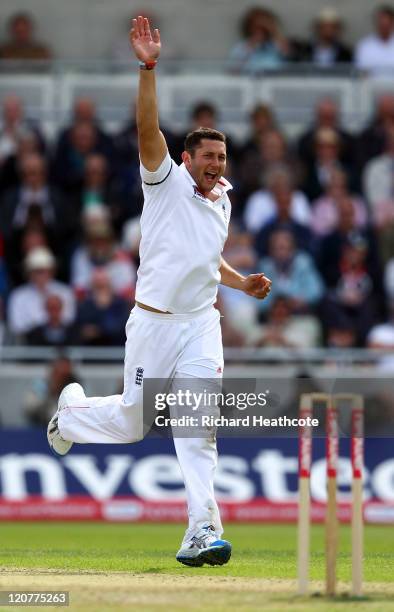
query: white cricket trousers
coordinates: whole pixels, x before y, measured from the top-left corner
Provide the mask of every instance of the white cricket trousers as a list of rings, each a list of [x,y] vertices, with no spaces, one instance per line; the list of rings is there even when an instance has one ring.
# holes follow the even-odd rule
[[[124,389],[122,394],[105,397],[87,397],[82,405],[68,405],[59,415],[59,430],[64,439],[78,443],[128,443],[143,439],[143,417],[142,406],[144,378],[169,379],[176,385],[176,379],[198,378],[209,379],[221,379],[223,368],[223,354],[219,311],[212,306],[200,312],[186,315],[153,313],[135,306],[126,325],[126,338],[124,369]],[[188,508],[189,524],[184,541],[204,524],[212,524],[220,536],[223,530],[217,505],[215,500],[213,482],[217,461],[216,432],[213,428],[207,437],[175,437],[174,443],[185,485]]]

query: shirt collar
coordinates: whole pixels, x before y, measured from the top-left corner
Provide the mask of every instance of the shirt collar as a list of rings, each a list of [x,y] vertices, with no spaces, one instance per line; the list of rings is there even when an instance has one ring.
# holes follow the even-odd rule
[[[222,176],[217,183],[212,191],[216,194],[220,196],[227,192],[228,190],[232,189],[232,184],[228,180],[223,177]],[[196,183],[191,175],[183,162],[180,166],[181,170],[189,181],[193,186],[197,187]]]

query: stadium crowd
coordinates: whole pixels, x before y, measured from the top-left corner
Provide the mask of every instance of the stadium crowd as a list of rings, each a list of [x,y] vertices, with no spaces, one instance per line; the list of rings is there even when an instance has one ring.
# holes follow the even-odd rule
[[[370,23],[366,22],[365,34],[353,46],[346,38],[346,24],[338,9],[331,7],[324,7],[311,21],[309,39],[296,37],[287,32],[278,15],[273,11],[261,5],[249,8],[239,21],[240,38],[229,51],[228,56],[220,58],[227,62],[230,72],[254,75],[259,74],[267,70],[279,70],[285,66],[303,63],[307,63],[319,69],[325,70],[343,65],[353,65],[357,68],[372,74],[394,69],[394,10],[391,5],[382,4],[373,10]],[[52,59],[62,59],[50,45],[38,39],[36,34],[37,26],[34,16],[24,10],[13,14],[8,18],[6,39],[0,42],[0,71],[22,71],[50,69]],[[118,64],[125,66],[133,61],[128,42],[128,33],[125,28],[124,36],[115,40],[112,46],[111,57],[114,67]],[[177,41],[167,41],[164,58],[173,59],[180,55],[184,59],[188,60],[187,49],[177,48]],[[149,16],[156,25],[160,24],[160,17],[149,12]]]
[[[233,213],[224,258],[240,272],[262,271],[274,281],[269,298],[261,302],[221,286],[217,304],[223,314],[222,326],[225,346],[344,347],[394,347],[394,95],[384,93],[377,101],[375,114],[360,134],[351,134],[341,125],[336,101],[328,98],[319,100],[312,123],[296,141],[286,137],[271,108],[262,102],[251,111],[248,137],[241,143],[228,136],[228,178],[234,186],[231,194]],[[11,93],[3,101],[0,134],[0,336],[4,342],[42,346],[88,345],[121,346],[124,342],[124,328],[133,300],[138,265],[139,219],[143,207],[134,108],[127,123],[118,134],[109,134],[99,121],[93,100],[83,96],[74,101],[72,121],[49,143],[41,127],[26,115],[21,100]],[[313,38],[307,44],[288,39],[283,33],[276,15],[262,7],[250,9],[241,23],[242,38],[229,53],[232,72],[253,73],[291,61],[309,61],[322,67],[353,60],[358,67],[373,71],[374,67],[394,65],[394,10],[384,5],[375,12],[375,32],[361,40],[353,51],[342,42],[342,22],[337,12],[326,8],[315,21]],[[48,59],[53,55],[47,46],[35,41],[33,20],[20,12],[9,21],[10,40],[0,47],[0,59]],[[189,128],[220,126],[219,111],[208,100],[199,102],[191,111]],[[169,125],[163,128],[172,157],[180,164],[185,134],[174,133]]]
[[[341,126],[335,101],[323,98],[317,105],[314,121],[294,143],[284,136],[271,108],[261,103],[251,112],[248,138],[241,144],[228,137],[228,178],[233,183],[231,228],[224,255],[231,265],[246,273],[260,269],[274,281],[270,297],[261,302],[221,286],[217,306],[222,310],[224,342],[228,346],[393,346],[394,264],[394,96],[386,94],[379,98],[374,116],[361,134],[351,135]],[[138,263],[139,221],[142,205],[136,127],[133,115],[120,133],[109,135],[97,119],[94,103],[88,98],[76,98],[71,122],[50,147],[39,126],[26,118],[21,101],[12,94],[4,100],[0,136],[0,219],[1,223],[0,288],[2,310],[7,342],[49,346],[82,345],[123,345],[124,327],[133,299]],[[216,127],[218,112],[209,102],[201,102],[192,109],[190,129],[196,126]],[[165,133],[172,157],[180,164],[184,134],[175,134],[165,125]]]

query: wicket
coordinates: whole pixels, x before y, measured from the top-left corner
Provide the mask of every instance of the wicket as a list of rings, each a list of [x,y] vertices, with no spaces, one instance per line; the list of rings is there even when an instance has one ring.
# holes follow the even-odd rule
[[[348,401],[351,405],[351,452],[352,474],[352,513],[351,517],[352,533],[352,595],[362,596],[363,519],[362,480],[364,445],[363,432],[364,409],[362,396],[357,394],[334,394],[310,393],[301,395],[299,414],[300,419],[312,417],[314,404],[318,402],[325,404],[326,414],[326,455],[327,469],[326,542],[326,592],[330,597],[336,594],[336,562],[338,550],[337,494],[337,467],[339,446],[338,429],[338,403]],[[298,590],[300,594],[306,594],[308,589],[310,552],[310,476],[312,457],[312,427],[302,426],[299,433],[299,502],[298,525]]]

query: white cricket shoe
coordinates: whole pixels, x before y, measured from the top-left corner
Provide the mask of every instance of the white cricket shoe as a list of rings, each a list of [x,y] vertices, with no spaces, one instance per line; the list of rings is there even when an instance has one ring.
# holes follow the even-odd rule
[[[177,560],[185,565],[190,566],[199,567],[206,563],[212,566],[217,565],[224,565],[230,560],[232,548],[228,541],[222,539],[216,534],[213,525],[208,525],[201,528],[189,541],[182,545],[176,556]]]
[[[75,405],[80,405],[86,401],[86,397],[81,385],[77,383],[72,383],[63,388],[58,400],[58,407],[56,412],[49,422],[47,430],[47,437],[50,448],[58,455],[66,455],[72,447],[73,443],[62,438],[58,426],[58,418],[61,411],[68,406]]]

